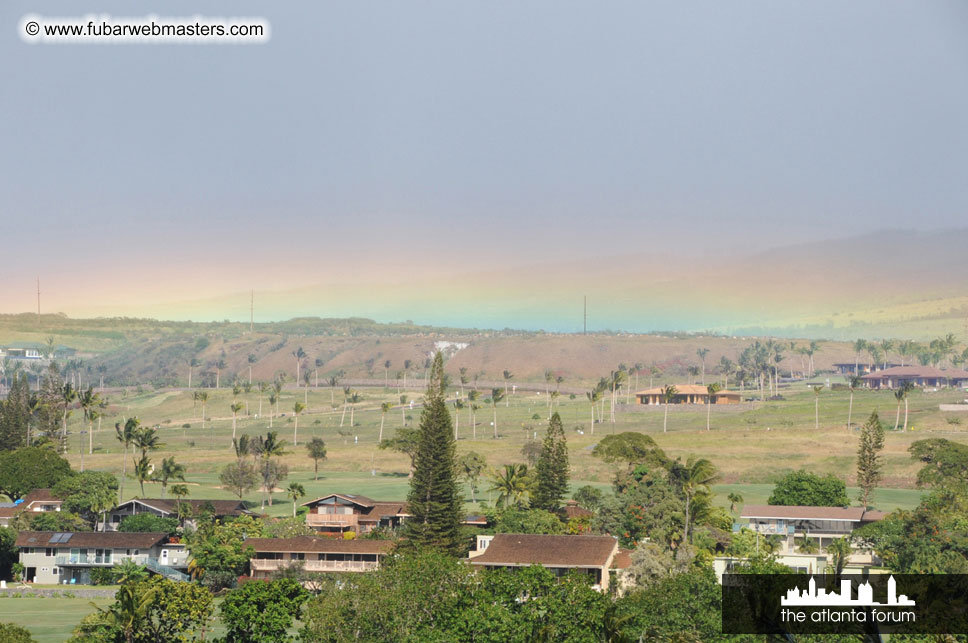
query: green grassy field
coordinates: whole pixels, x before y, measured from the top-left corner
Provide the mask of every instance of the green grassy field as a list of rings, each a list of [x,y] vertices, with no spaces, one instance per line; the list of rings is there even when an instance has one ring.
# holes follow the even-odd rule
[[[103,598],[89,599],[69,597],[44,598],[30,597],[21,597],[15,598],[5,597],[0,599],[0,621],[11,622],[29,630],[38,643],[62,643],[70,638],[73,629],[83,617],[96,610],[92,603],[102,608],[113,603],[113,599]]]
[[[909,443],[932,435],[967,441],[968,414],[940,413],[938,404],[963,399],[962,391],[915,392],[909,400],[909,431],[893,431],[897,405],[891,392],[858,391],[855,396],[852,415],[853,431],[846,430],[849,393],[825,389],[819,397],[819,429],[815,424],[815,395],[803,382],[781,390],[785,400],[712,407],[708,432],[705,407],[670,407],[667,432],[663,432],[664,408],[619,404],[614,425],[606,403],[603,422],[591,426],[591,407],[585,399],[561,396],[556,406],[564,420],[569,443],[573,484],[609,485],[616,468],[591,456],[591,450],[602,435],[625,431],[647,432],[671,457],[708,457],[722,471],[722,485],[764,485],[764,489],[784,473],[799,468],[834,474],[852,485],[857,444],[857,428],[876,408],[887,428],[884,488],[912,490],[918,465],[906,454]],[[288,481],[303,482],[309,496],[335,491],[356,492],[379,498],[396,499],[405,497],[409,459],[404,455],[376,448],[383,419],[383,435],[390,438],[401,425],[415,426],[420,414],[419,404],[401,406],[396,390],[360,389],[363,401],[342,412],[342,391],[285,389],[277,407],[282,416],[272,417],[272,427],[287,443]],[[74,467],[96,468],[121,474],[122,464],[121,444],[114,437],[113,423],[135,415],[146,425],[158,426],[164,447],[150,456],[155,463],[170,455],[187,466],[191,497],[230,498],[230,492],[218,488],[218,470],[233,459],[231,404],[236,398],[247,406],[236,419],[236,434],[264,434],[269,428],[269,401],[263,396],[260,418],[259,392],[237,395],[225,389],[210,391],[202,429],[202,405],[193,405],[189,391],[177,390],[110,396],[111,403],[100,432],[94,432],[94,455],[88,455],[84,421],[70,419],[69,457]],[[494,439],[494,411],[482,393],[472,429],[470,409],[460,411],[458,452],[475,451],[483,455],[491,467],[524,459],[521,450],[528,440],[543,437],[548,414],[546,395],[519,392],[497,407],[498,438]],[[320,464],[320,481],[312,480],[313,464],[303,445],[314,435],[325,439],[329,457]],[[911,505],[918,494],[881,493],[878,498],[885,508]],[[271,514],[291,514],[292,506],[282,493],[275,493]],[[132,458],[128,452],[125,497],[142,495],[137,482],[130,478]],[[298,418],[298,433],[292,411],[294,402],[308,402],[308,409]],[[160,484],[146,483],[144,496],[160,496]],[[384,418],[379,405],[385,400],[396,404]],[[255,490],[244,498],[258,504],[262,495]],[[747,501],[764,496],[751,487]],[[485,483],[480,496],[488,498]]]

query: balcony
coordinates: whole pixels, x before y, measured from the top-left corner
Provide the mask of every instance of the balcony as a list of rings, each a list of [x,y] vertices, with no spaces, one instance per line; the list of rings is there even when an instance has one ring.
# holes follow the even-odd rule
[[[274,572],[296,563],[302,563],[302,569],[307,572],[364,572],[377,570],[380,564],[375,561],[330,561],[322,560],[318,561],[308,560],[278,559],[250,559],[250,565],[252,572]]]
[[[111,566],[121,563],[126,557],[104,556],[92,555],[69,555],[57,556],[55,560],[56,565],[61,566]],[[137,562],[142,562],[138,559],[133,559]]]
[[[357,531],[359,523],[359,515],[355,514],[324,514],[310,513],[306,515],[306,522],[308,526],[316,528],[326,528]]]

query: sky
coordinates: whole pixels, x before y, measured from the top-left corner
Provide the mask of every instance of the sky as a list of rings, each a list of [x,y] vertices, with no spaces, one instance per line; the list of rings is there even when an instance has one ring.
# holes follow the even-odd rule
[[[688,272],[784,246],[894,229],[933,231],[968,227],[968,4],[963,2],[715,1],[665,2],[479,1],[222,3],[204,2],[6,2],[0,4],[0,199],[5,243],[0,269],[0,313],[36,310],[36,278],[41,278],[42,308],[75,316],[120,314],[199,319],[248,318],[248,292],[259,292],[258,319],[351,315],[467,326],[561,328],[558,318],[603,278],[632,282],[665,266]],[[16,28],[25,13],[64,17],[106,13],[116,16],[263,16],[272,26],[265,45],[61,45],[24,43]],[[669,296],[649,325],[713,326],[717,315]],[[609,326],[634,328],[655,302],[632,291],[621,301],[609,295]]]

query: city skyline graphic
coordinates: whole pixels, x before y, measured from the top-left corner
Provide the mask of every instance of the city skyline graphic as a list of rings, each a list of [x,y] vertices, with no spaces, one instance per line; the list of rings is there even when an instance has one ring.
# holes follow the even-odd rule
[[[869,581],[858,585],[856,599],[852,598],[852,581],[848,579],[841,579],[839,594],[834,592],[829,593],[823,588],[818,588],[815,578],[811,576],[806,589],[802,590],[798,586],[788,590],[785,596],[781,597],[781,606],[870,606],[891,607],[914,606],[916,602],[905,595],[897,595],[896,581],[892,575],[888,580],[886,602],[882,603],[874,600],[873,595],[873,589]]]

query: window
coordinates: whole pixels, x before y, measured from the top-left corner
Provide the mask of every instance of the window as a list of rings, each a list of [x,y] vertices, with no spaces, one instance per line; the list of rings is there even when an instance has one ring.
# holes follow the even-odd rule
[[[53,548],[46,548],[45,551],[45,556],[50,557],[55,556],[57,551]]]
[[[58,567],[54,567],[52,570],[52,574],[54,575],[58,575],[60,574],[60,570]]]
[[[291,559],[294,560],[304,560],[305,558],[305,553],[299,552],[293,552],[295,553],[291,553]]]

